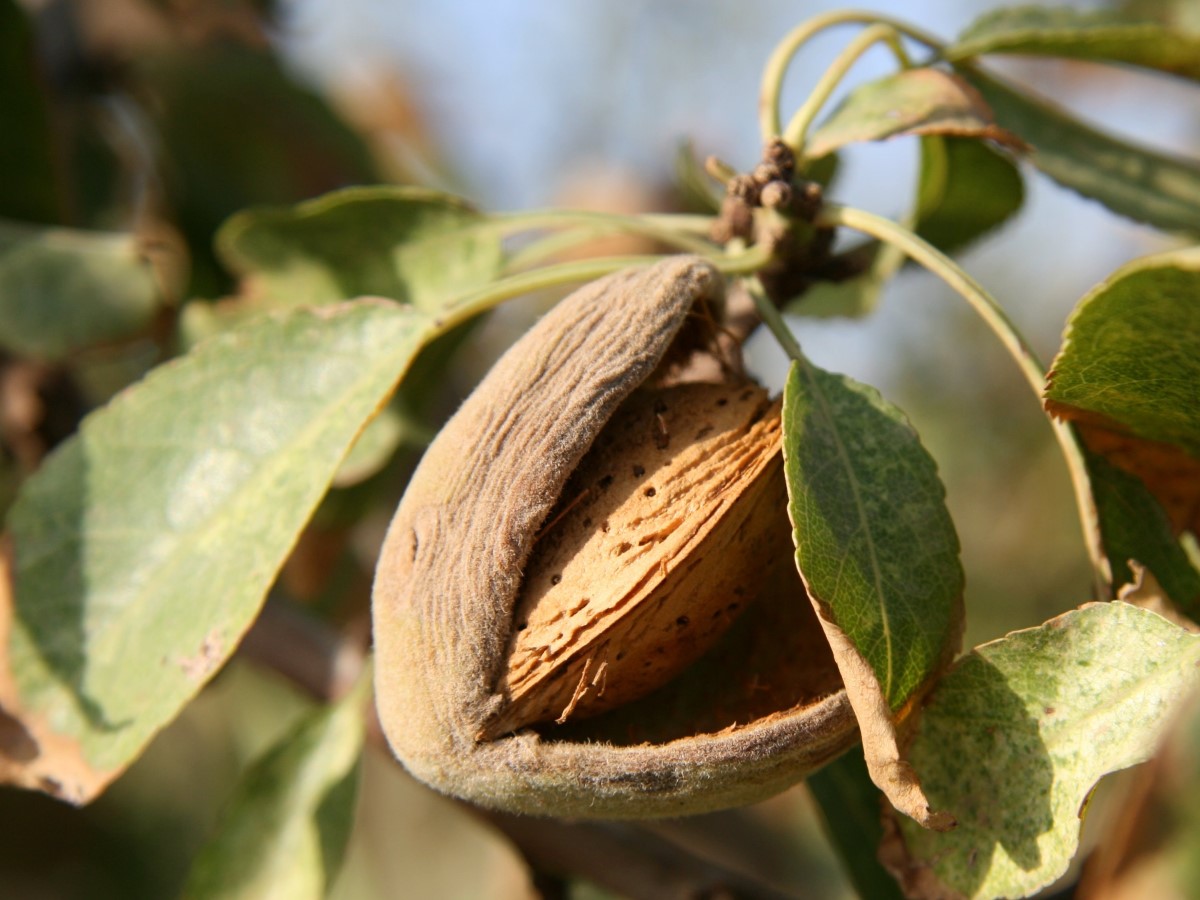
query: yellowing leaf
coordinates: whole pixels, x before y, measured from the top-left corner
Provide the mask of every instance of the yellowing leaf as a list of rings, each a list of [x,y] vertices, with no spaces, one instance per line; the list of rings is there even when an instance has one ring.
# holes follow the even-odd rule
[[[907,70],[863,85],[852,92],[811,135],[805,149],[806,158],[819,158],[850,143],[881,140],[904,135],[937,135],[991,139],[1019,146],[1021,141],[995,124],[991,111],[979,93],[960,77],[935,69],[925,68]]]
[[[921,772],[930,803],[954,810],[959,825],[953,832],[933,833],[897,817],[884,848],[885,860],[913,897],[1024,897],[1055,881],[1065,870],[1078,845],[1080,821],[1090,791],[1102,776],[1150,758],[1176,707],[1177,698],[1194,685],[1200,660],[1200,639],[1152,613],[1118,601],[1088,606],[975,649],[942,678],[920,717],[909,755]]]
[[[1047,378],[1045,405],[1052,414],[1078,424],[1087,447],[1140,478],[1163,505],[1177,530],[1188,529],[1200,532],[1200,406],[1197,402],[1200,368],[1200,246],[1152,256],[1125,265],[1086,295],[1070,317],[1063,344]]]
[[[432,326],[428,317],[386,301],[366,300],[339,306],[268,317],[204,343],[185,357],[160,368],[85,420],[78,434],[59,448],[24,486],[7,519],[15,556],[15,591],[0,607],[0,706],[25,738],[22,752],[0,756],[0,780],[50,792],[76,803],[90,800],[131,761],[224,662],[256,615],[269,585],[355,438],[392,390]]]
[[[828,638],[860,726],[870,776],[896,807],[933,828],[952,824],[944,808],[929,805],[921,792],[919,778],[901,757],[893,718],[950,660],[960,639],[963,581],[957,536],[944,503],[944,491],[933,462],[901,412],[868,387],[821,370],[807,362],[795,362],[784,390],[784,457],[797,566]]]

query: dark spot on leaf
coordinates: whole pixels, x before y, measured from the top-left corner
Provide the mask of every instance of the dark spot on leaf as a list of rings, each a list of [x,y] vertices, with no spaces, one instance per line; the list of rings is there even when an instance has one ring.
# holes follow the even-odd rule
[[[649,487],[644,490],[644,495],[647,497],[654,497],[656,494],[656,489],[653,487]]]
[[[734,602],[729,604],[726,608],[728,611],[733,612],[740,608],[740,603]]]
[[[610,473],[610,475],[606,475],[599,480],[598,485],[601,489],[606,489],[611,486],[614,478]]]
[[[716,401],[716,405],[720,407],[726,406],[728,403],[728,397],[721,397]]]
[[[644,475],[646,470],[642,465],[638,464],[634,464],[632,469],[634,477],[640,477]]]
[[[562,579],[561,574],[555,574],[551,576],[550,581],[551,585],[557,585],[561,583]]]
[[[610,529],[609,522],[606,520],[600,524],[600,530],[604,533],[608,533]]]
[[[616,655],[615,659],[618,661],[622,660],[626,655],[625,651],[619,651]]]
[[[676,624],[681,627],[685,627],[690,624],[690,620],[688,616],[684,615],[680,615],[676,620]]]

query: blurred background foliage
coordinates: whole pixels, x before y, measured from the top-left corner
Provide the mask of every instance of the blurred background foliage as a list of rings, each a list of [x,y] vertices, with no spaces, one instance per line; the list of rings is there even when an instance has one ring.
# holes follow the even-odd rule
[[[61,240],[93,240],[117,293],[135,284],[146,298],[119,334],[60,348],[19,341],[0,318],[0,509],[6,508],[20,479],[93,408],[192,340],[182,326],[240,290],[213,253],[213,232],[233,212],[253,205],[293,203],[344,186],[385,182],[422,184],[462,193],[486,210],[555,205],[628,211],[687,207],[671,168],[681,138],[744,169],[757,160],[756,80],[771,46],[794,24],[834,3],[723,2],[584,4],[343,0],[0,0],[0,221],[0,256],[28,251],[26,225],[62,228]],[[910,414],[941,467],[967,570],[968,646],[1043,620],[1088,599],[1088,570],[1065,469],[1025,383],[979,323],[934,279],[913,270],[897,279],[874,314],[861,321],[793,319],[800,340],[816,363],[874,384]],[[312,704],[293,679],[277,637],[251,634],[241,655],[98,803],[80,811],[28,792],[0,790],[0,894],[30,899],[173,896],[239,773]],[[422,441],[547,298],[512,303],[424,360],[420,398],[403,403],[404,439],[393,467],[330,494],[287,566],[267,609],[318,641],[326,631],[365,641],[371,568],[384,527]],[[495,824],[418,786],[377,750],[368,750],[356,830],[334,897],[534,897],[606,897],[598,887],[529,870]],[[1034,177],[1024,210],[999,236],[966,252],[965,266],[998,296],[1046,360],[1056,348],[1066,313],[1089,286],[1126,260],[1166,246],[1166,239]],[[748,812],[652,829],[665,839],[809,897],[850,896],[801,787]],[[1194,156],[1200,142],[1195,96],[1165,79],[1064,62],[1007,60],[1004,69],[1114,131]],[[833,196],[895,217],[912,201],[917,157],[910,141],[846,152]],[[868,4],[950,37],[991,3],[914,0]],[[847,37],[837,31],[819,38],[798,62],[785,101],[796,102]],[[785,371],[779,350],[760,335],[749,346],[750,367],[777,389]],[[1166,17],[1197,17],[1195,3],[1121,2]],[[886,72],[883,51],[863,61],[864,78]]]

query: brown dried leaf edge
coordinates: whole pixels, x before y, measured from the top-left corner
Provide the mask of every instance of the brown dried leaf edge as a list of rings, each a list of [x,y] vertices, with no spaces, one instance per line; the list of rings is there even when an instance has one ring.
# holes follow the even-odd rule
[[[577,464],[622,400],[655,370],[693,306],[722,297],[723,279],[711,265],[696,257],[672,257],[645,268],[624,271],[582,287],[551,311],[503,356],[429,447],[392,519],[377,572],[373,600],[377,705],[390,746],[411,773],[436,789],[490,807],[526,814],[620,818],[683,815],[752,802],[785,788],[838,754],[855,740],[855,720],[843,690],[813,705],[715,734],[701,734],[664,743],[627,746],[543,739],[531,731],[487,742],[475,738],[504,698],[492,691],[503,664],[522,572],[536,532]]]

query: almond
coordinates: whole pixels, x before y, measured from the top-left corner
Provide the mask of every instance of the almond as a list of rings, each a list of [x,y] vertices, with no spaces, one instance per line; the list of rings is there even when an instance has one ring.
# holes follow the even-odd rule
[[[489,738],[531,723],[593,715],[642,696],[682,671],[714,643],[759,591],[762,571],[772,559],[791,555],[790,540],[778,527],[782,482],[779,406],[754,384],[684,384],[636,392],[610,421],[572,477],[533,550],[517,603],[516,623],[500,688],[510,704],[483,732]]]
[[[505,353],[430,445],[404,493],[384,541],[373,592],[376,700],[382,729],[397,756],[415,777],[448,794],[510,812],[597,818],[683,815],[753,802],[794,783],[853,744],[857,731],[850,705],[794,567],[779,467],[778,412],[759,389],[741,382],[653,390],[646,385],[690,356],[687,323],[712,323],[720,314],[724,279],[711,265],[698,257],[675,257],[595,281],[566,298]],[[756,592],[763,594],[724,636],[719,633]],[[567,713],[568,724],[525,727]]]

